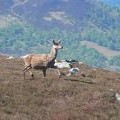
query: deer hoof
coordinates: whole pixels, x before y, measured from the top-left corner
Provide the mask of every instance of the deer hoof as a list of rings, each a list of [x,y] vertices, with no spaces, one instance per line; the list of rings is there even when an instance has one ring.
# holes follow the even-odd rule
[[[34,75],[32,73],[30,80],[33,80],[34,79]]]
[[[61,75],[57,76],[60,78],[61,78]]]
[[[46,79],[48,77],[44,76],[43,75],[43,79]]]

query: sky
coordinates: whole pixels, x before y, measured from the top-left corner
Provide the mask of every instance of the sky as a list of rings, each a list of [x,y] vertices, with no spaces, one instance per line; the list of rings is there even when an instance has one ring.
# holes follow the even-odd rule
[[[116,6],[120,6],[120,0],[100,0],[108,4],[115,5]]]

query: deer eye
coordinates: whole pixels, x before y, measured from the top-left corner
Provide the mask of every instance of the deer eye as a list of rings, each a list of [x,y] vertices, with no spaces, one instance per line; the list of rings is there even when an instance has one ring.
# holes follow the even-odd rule
[[[60,44],[56,43],[54,44],[57,46]]]

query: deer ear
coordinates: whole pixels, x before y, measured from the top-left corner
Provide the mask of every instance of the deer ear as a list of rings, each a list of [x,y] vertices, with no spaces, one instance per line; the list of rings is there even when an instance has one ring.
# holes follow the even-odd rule
[[[58,43],[61,43],[61,40],[59,40]]]
[[[55,44],[55,40],[53,38],[53,44]]]

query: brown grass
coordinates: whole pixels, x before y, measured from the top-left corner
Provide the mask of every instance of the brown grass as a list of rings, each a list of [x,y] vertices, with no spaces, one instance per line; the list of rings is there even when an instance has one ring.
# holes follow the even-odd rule
[[[68,77],[64,76],[59,79],[57,75],[57,71],[53,70],[48,70],[47,79],[42,78],[42,71],[33,71],[35,75],[35,80],[29,80],[30,77],[28,73],[25,81],[23,78],[22,71],[24,66],[22,60],[18,59],[7,60],[5,57],[1,56],[0,59],[0,120],[120,120],[120,102],[117,101],[115,97],[115,93],[120,93],[120,73],[111,72],[106,70],[98,69],[94,70],[94,69],[88,66],[83,64],[78,66],[80,68],[80,72],[75,76]],[[62,72],[66,73],[69,71],[65,68]],[[81,75],[84,74],[84,76]]]

